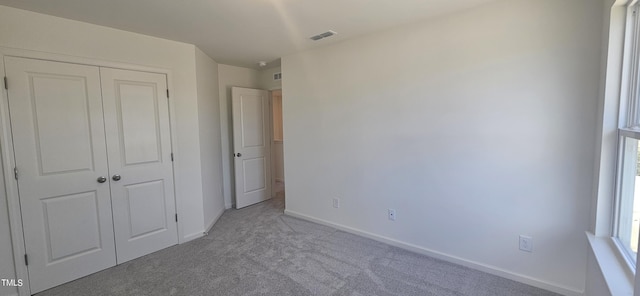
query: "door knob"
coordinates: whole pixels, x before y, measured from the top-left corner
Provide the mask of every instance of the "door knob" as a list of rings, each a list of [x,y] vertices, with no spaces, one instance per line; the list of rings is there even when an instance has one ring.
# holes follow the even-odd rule
[[[107,178],[103,176],[101,176],[97,178],[97,182],[99,183],[103,183],[106,182]]]
[[[117,174],[116,174],[112,176],[112,180],[117,181],[119,181],[121,178],[121,176]]]
[[[241,157],[243,155],[241,153],[237,153],[236,155],[237,157]]]

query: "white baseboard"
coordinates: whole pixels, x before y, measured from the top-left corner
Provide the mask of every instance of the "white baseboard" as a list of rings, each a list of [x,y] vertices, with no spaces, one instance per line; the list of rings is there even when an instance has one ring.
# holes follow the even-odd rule
[[[200,232],[193,233],[185,236],[184,237],[183,241],[180,243],[185,243],[202,237],[208,234],[209,231],[217,221],[222,215],[224,212],[224,210],[220,210],[215,216],[212,220],[207,226],[204,231]]]
[[[316,218],[285,209],[284,213],[286,215],[328,226],[350,233],[368,238],[397,247],[407,250],[467,267],[498,276],[533,286],[564,295],[571,296],[583,296],[584,292],[560,285],[548,282],[528,276],[516,273],[497,267],[482,263],[469,260],[441,252],[429,249],[412,244],[375,234],[339,224]]]
[[[187,235],[184,236],[182,241],[180,242],[181,244],[184,243],[197,239],[204,236],[204,231],[199,231],[201,232],[198,232]]]
[[[208,234],[211,229],[222,215],[223,215],[224,211],[224,209],[221,209],[214,217],[210,223],[209,223],[205,229],[204,236],[208,235]]]

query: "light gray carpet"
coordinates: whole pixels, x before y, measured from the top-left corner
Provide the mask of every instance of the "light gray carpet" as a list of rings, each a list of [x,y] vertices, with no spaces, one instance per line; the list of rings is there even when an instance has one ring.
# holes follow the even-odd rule
[[[38,294],[38,296],[61,295],[67,296],[80,295],[255,295],[349,295],[354,296],[393,295],[476,295],[480,296],[519,295],[558,295],[553,293],[509,280],[407,251],[327,227],[283,215],[283,198],[279,197],[269,201],[240,210],[229,210],[224,214],[206,237],[157,252]]]

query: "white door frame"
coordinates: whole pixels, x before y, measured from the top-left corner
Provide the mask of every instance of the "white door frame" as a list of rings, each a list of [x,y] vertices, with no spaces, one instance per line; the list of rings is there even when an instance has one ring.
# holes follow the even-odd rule
[[[270,129],[269,136],[270,138],[269,143],[270,147],[271,169],[271,176],[270,180],[271,184],[271,193],[272,198],[276,198],[275,186],[276,180],[275,176],[275,172],[274,157],[273,158],[274,150],[274,139],[273,104],[273,94],[272,96],[273,91],[278,89],[268,89],[269,112],[269,131]]]
[[[267,98],[268,102],[269,113],[268,117],[269,127],[269,148],[270,154],[269,152],[270,164],[271,164],[270,169],[271,170],[270,177],[271,189],[269,193],[273,199],[276,195],[274,191],[275,176],[273,160],[274,143],[273,142],[273,127],[274,129],[273,122],[273,110],[272,91],[275,89],[267,89],[268,94]]]
[[[271,185],[271,189],[269,193],[271,198],[275,198],[276,195],[274,190],[275,176],[273,160],[273,153],[274,149],[273,140],[273,110],[272,91],[275,89],[266,89],[267,93],[267,102],[269,110],[268,115],[268,120],[269,124],[268,129],[269,130],[268,135],[269,139],[268,143],[269,147],[270,174],[269,181]]]
[[[20,205],[19,201],[17,181],[14,177],[13,169],[15,165],[8,101],[8,93],[3,84],[0,99],[0,146],[2,150],[0,154],[2,168],[0,174],[0,178],[4,178],[8,212],[14,258],[16,278],[23,279],[24,285],[18,288],[18,296],[27,296],[31,295],[29,284],[28,272],[24,257],[26,248],[24,240]],[[6,77],[4,61],[4,56],[10,56],[86,65],[91,66],[106,67],[163,74],[167,75],[167,86],[170,91],[174,89],[172,84],[173,78],[170,70],[95,59],[86,58],[21,49],[8,48],[0,46],[0,73],[1,77]],[[170,98],[169,103],[169,115],[172,153],[177,154],[177,144],[175,140],[176,128],[174,99]],[[181,216],[187,215],[181,205],[174,186],[174,193],[177,213]],[[184,243],[184,232],[181,223],[178,223],[178,244]],[[173,168],[173,176],[175,185],[175,169],[179,164],[179,159],[174,157]],[[10,78],[8,82],[10,88]]]
[[[273,90],[269,89],[268,92],[269,119],[269,136],[270,154],[271,168],[270,166],[271,173],[271,177],[269,181],[271,184],[271,191],[270,193],[272,198],[275,198],[276,194],[275,189],[275,169],[273,153],[274,151],[274,138],[273,140],[274,135],[273,112],[273,98],[272,94]]]

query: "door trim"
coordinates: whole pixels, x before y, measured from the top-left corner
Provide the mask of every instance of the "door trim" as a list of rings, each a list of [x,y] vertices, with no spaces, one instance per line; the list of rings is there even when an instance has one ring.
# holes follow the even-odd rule
[[[271,177],[269,181],[271,184],[271,190],[270,194],[273,199],[276,195],[275,189],[275,185],[276,181],[275,176],[275,169],[273,153],[274,153],[274,138],[273,105],[273,91],[278,89],[269,89],[268,92],[269,119],[269,136],[270,154],[271,168],[270,166],[271,173]]]
[[[5,191],[7,198],[7,206],[11,239],[12,240],[14,267],[17,279],[23,279],[24,285],[18,288],[18,295],[23,296],[31,295],[30,290],[28,271],[23,257],[26,252],[22,223],[22,215],[19,202],[17,180],[12,176],[15,163],[9,113],[8,104],[8,91],[2,86],[2,93],[0,107],[0,144],[1,150],[2,168],[1,172],[5,186]],[[0,51],[0,72],[4,78],[6,76],[3,51]]]
[[[2,167],[0,171],[0,178],[4,179],[10,231],[11,235],[14,259],[14,266],[16,273],[16,278],[23,279],[24,285],[18,288],[18,296],[31,296],[27,266],[23,263],[26,249],[22,224],[22,216],[19,199],[17,181],[14,177],[13,169],[15,164],[8,100],[8,92],[2,84],[0,99],[0,147],[5,148],[0,150],[0,156]],[[0,46],[0,73],[2,77],[6,76],[4,60],[4,56],[9,56],[92,66],[165,74],[167,78],[167,86],[170,90],[174,89],[172,84],[173,78],[171,70],[162,68],[142,66],[110,61],[43,52],[23,49],[8,48]],[[173,153],[177,154],[177,144],[175,140],[176,128],[174,99],[170,96],[169,103],[169,116],[171,147]],[[177,214],[184,217],[186,214],[176,194],[175,172],[180,163],[179,158],[175,158],[172,164],[174,184],[174,201]],[[178,244],[188,241],[184,236],[182,224],[178,222]]]

